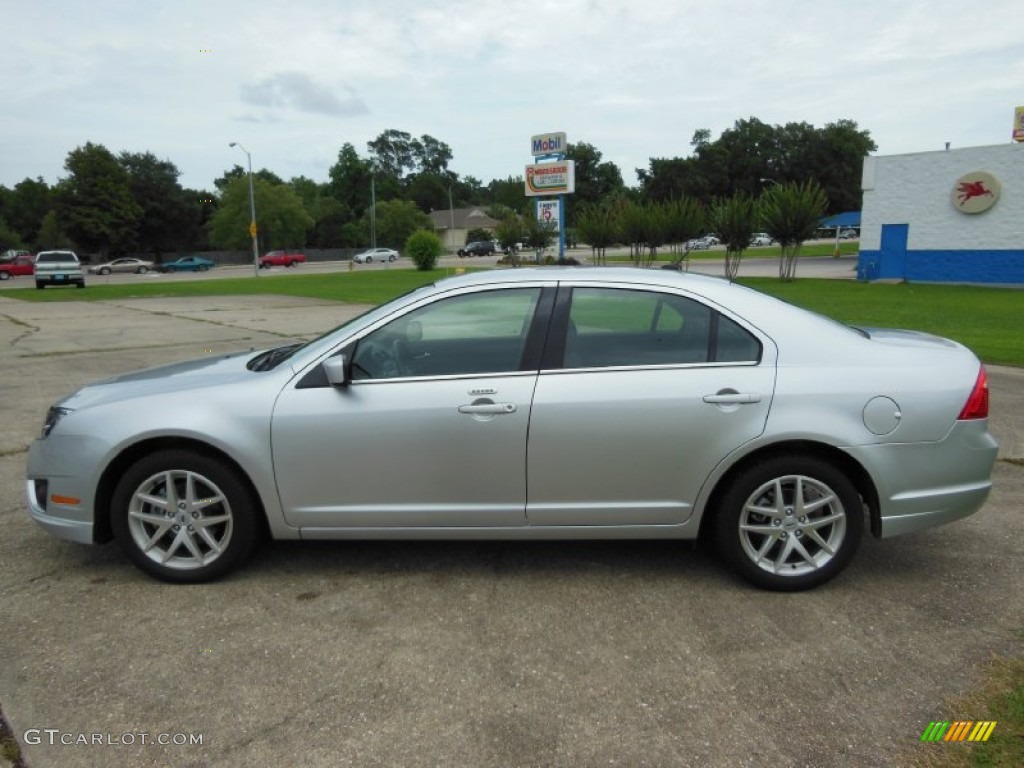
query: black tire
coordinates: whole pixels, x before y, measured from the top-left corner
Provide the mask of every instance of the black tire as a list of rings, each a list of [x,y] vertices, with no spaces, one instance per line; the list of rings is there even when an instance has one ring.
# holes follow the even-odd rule
[[[35,284],[37,289],[41,290],[45,288],[45,283],[37,281],[36,280],[36,284]]]
[[[144,266],[140,266],[136,271],[137,274],[146,274],[148,271],[148,267]]]
[[[103,276],[109,275],[111,272],[110,268],[104,267],[99,270],[99,274]]]
[[[138,568],[159,579],[173,583],[201,583],[220,578],[245,560],[253,548],[261,528],[258,522],[259,507],[249,486],[236,470],[219,459],[188,450],[173,449],[154,453],[140,459],[123,474],[114,491],[110,510],[112,531],[121,548]],[[194,496],[202,500],[202,506],[192,510],[189,498],[179,498],[173,509],[162,508],[146,499],[168,496],[166,479],[169,474],[177,493],[185,493],[186,478],[191,477]],[[210,541],[223,548],[218,553]]]
[[[176,267],[172,266],[168,266],[163,270],[167,273],[175,273],[176,271]]]
[[[9,272],[5,270],[1,271],[0,272],[0,281],[8,280],[11,276]]]
[[[812,588],[832,579],[845,568],[854,556],[863,534],[864,524],[864,506],[853,483],[834,465],[814,456],[794,455],[768,459],[750,466],[732,479],[715,512],[714,534],[721,556],[739,575],[761,588],[779,591],[794,591]],[[807,504],[812,507],[803,515],[801,507]],[[777,499],[777,487],[782,489],[782,499]]]
[[[85,287],[85,281],[81,281],[76,283],[76,287],[82,289],[86,288]]]
[[[373,261],[372,257],[367,256],[365,260],[365,263],[369,264],[373,262]]]
[[[389,259],[388,257],[389,262],[393,262],[396,260],[396,256],[394,255],[389,255]]]
[[[204,272],[208,270],[208,266],[204,265],[199,265],[197,269],[201,272]]]

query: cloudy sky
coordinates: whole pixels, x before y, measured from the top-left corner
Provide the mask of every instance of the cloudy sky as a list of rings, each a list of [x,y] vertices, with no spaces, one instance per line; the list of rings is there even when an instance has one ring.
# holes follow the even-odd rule
[[[687,156],[694,130],[707,127],[715,138],[737,119],[755,117],[772,124],[804,120],[817,126],[846,117],[872,133],[880,155],[1002,143],[1010,139],[1014,106],[1024,105],[1024,11],[1017,0],[815,0],[559,0],[549,3],[508,0],[89,0],[0,0],[2,47],[0,74],[0,183],[9,187],[27,176],[57,182],[68,152],[90,140],[114,151],[149,151],[178,165],[184,187],[211,189],[213,179],[246,157],[227,143],[237,141],[251,151],[255,167],[267,167],[286,179],[300,174],[322,181],[345,141],[365,155],[367,142],[389,128],[436,137],[453,147],[452,170],[485,181],[524,173],[531,134],[565,130],[570,141],[588,141],[619,166],[628,185],[652,157]]]

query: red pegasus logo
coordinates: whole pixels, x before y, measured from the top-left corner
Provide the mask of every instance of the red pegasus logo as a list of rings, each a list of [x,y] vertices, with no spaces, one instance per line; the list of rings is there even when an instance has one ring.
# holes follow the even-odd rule
[[[983,181],[973,181],[969,182],[963,182],[958,185],[957,190],[957,198],[961,207],[970,199],[985,196],[993,196],[993,192],[986,187]]]

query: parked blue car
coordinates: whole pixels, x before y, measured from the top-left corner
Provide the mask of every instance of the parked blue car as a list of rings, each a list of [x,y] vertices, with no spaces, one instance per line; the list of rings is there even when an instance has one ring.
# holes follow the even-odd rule
[[[167,273],[172,273],[178,271],[205,271],[215,266],[215,262],[211,260],[196,256],[186,256],[170,262],[165,263],[159,266],[159,271]]]

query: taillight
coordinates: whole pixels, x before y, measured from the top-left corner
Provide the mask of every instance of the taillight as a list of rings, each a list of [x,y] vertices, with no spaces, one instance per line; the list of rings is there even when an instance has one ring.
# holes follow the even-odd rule
[[[957,419],[961,420],[984,419],[988,417],[989,409],[989,392],[985,367],[981,367],[972,391]]]

